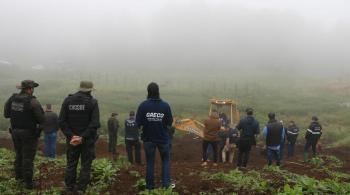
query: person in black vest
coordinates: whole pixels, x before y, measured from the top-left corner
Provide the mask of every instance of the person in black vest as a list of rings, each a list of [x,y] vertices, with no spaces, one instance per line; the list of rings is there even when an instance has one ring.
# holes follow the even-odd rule
[[[51,104],[47,104],[46,106],[45,115],[45,122],[43,126],[44,134],[44,152],[45,156],[51,158],[55,158],[56,152],[56,145],[58,126],[58,115],[54,112],[52,110],[52,106]]]
[[[34,163],[33,163],[36,153],[38,140],[41,131],[38,125],[42,124],[45,120],[44,116],[44,112],[39,102],[33,94],[34,88],[39,86],[39,84],[31,80],[24,80],[17,88],[22,91],[18,94],[13,94],[8,100],[5,104],[4,109],[4,118],[10,118],[11,127],[10,131],[13,141],[16,155],[14,165],[15,175],[15,179],[20,182],[24,182],[26,188],[31,189],[35,187],[33,180],[33,173]]]
[[[266,139],[266,143],[267,157],[269,167],[272,163],[272,159],[274,155],[275,157],[277,166],[280,166],[281,157],[280,156],[280,149],[282,141],[283,140],[285,135],[284,128],[281,122],[278,122],[275,118],[275,114],[273,113],[269,113],[268,116],[269,120],[267,125],[264,127],[263,131],[263,135]]]
[[[294,121],[290,121],[289,125],[286,131],[286,135],[288,144],[288,157],[290,157],[294,156],[295,144],[299,133],[299,129],[295,123]]]
[[[91,165],[94,158],[95,160],[95,143],[98,137],[97,130],[100,126],[100,114],[97,100],[92,97],[91,92],[93,89],[93,83],[89,81],[82,81],[80,84],[80,88],[78,92],[72,95],[70,95],[64,100],[59,117],[59,123],[61,128],[67,139],[67,164],[65,176],[65,183],[67,192],[72,192],[76,190],[79,192],[84,192],[90,181]],[[76,186],[76,177],[77,167],[79,160],[79,156],[81,159],[81,168],[78,182]]]
[[[240,135],[237,145],[239,152],[238,151],[237,166],[239,168],[246,167],[249,159],[250,150],[252,145],[256,145],[255,135],[259,134],[259,123],[253,116],[253,109],[251,108],[247,108],[249,109],[246,109],[247,116],[245,118],[241,119],[237,126],[236,125],[236,129],[240,130],[239,136]]]
[[[306,143],[305,142],[304,153],[304,161],[306,162],[308,159],[308,151],[311,146],[312,148],[314,158],[316,155],[316,147],[319,140],[322,134],[322,126],[318,121],[318,117],[314,116],[312,117],[312,121],[305,135]]]
[[[107,123],[108,127],[108,139],[109,137],[108,144],[108,152],[112,154],[112,159],[115,160],[116,160],[117,156],[116,148],[117,144],[118,132],[119,127],[120,127],[118,119],[116,118],[118,114],[119,113],[112,113],[110,118],[109,118]]]
[[[139,129],[136,123],[135,118],[135,112],[133,111],[132,110],[129,114],[129,119],[125,120],[125,141],[126,149],[128,157],[129,162],[133,164],[134,162],[133,152],[135,155],[135,161],[137,164],[141,164],[141,155],[140,151],[141,147],[141,144],[139,140]]]

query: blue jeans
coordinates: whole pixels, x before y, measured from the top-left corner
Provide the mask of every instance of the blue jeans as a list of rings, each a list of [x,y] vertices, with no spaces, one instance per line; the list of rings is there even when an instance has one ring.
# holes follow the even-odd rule
[[[172,138],[169,138],[169,152],[171,155],[172,145]]]
[[[155,186],[154,181],[154,168],[155,158],[156,148],[158,148],[160,155],[162,163],[162,187],[168,188],[170,185],[170,161],[169,148],[169,144],[158,144],[151,142],[144,142],[144,147],[146,158],[147,163],[146,174],[146,189],[150,189],[148,190],[154,189]]]
[[[57,134],[55,131],[50,133],[45,133],[44,138],[44,153],[46,157],[55,158],[56,152],[56,144]]]
[[[205,149],[206,153],[207,159],[213,160],[214,156],[213,147],[211,144],[208,144],[206,151]],[[202,157],[203,161],[204,161],[203,154]]]
[[[272,165],[273,156],[274,156],[276,161],[276,165],[279,166],[280,164],[280,150],[276,150],[270,149],[268,146],[267,149],[267,158],[269,167],[271,165]]]
[[[206,162],[208,160],[208,156],[211,154],[213,154],[213,159],[214,163],[217,163],[217,155],[218,157],[217,148],[218,142],[216,141],[211,141],[203,140],[202,149],[203,153],[202,151],[202,156],[203,162]],[[212,147],[209,147],[210,146]],[[210,148],[212,149],[209,149]]]

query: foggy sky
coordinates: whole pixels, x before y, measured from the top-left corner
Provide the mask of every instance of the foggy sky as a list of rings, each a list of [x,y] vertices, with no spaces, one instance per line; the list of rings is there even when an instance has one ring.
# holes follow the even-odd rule
[[[8,62],[25,66],[92,66],[107,67],[159,67],[166,68],[170,66],[185,67],[207,67],[214,66],[225,67],[294,68],[306,68],[322,67],[326,69],[349,69],[350,55],[350,6],[350,2],[345,0],[331,0],[327,1],[317,0],[206,0],[133,0],[125,1],[101,0],[97,1],[87,0],[0,0],[0,62]]]

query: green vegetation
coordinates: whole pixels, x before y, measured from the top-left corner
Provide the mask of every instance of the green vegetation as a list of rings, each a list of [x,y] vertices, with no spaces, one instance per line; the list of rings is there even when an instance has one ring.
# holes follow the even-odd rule
[[[102,134],[106,133],[106,122],[111,112],[116,111],[120,113],[118,117],[121,121],[127,118],[129,110],[136,110],[139,103],[146,98],[146,86],[151,80],[160,83],[161,96],[171,104],[175,116],[182,117],[192,117],[202,120],[206,117],[208,109],[208,99],[215,97],[220,98],[230,98],[237,99],[241,112],[248,106],[255,108],[258,119],[263,126],[267,120],[266,113],[273,111],[277,113],[277,117],[285,121],[295,120],[301,129],[300,141],[305,131],[308,126],[312,115],[318,115],[324,127],[324,138],[334,142],[334,145],[347,145],[350,141],[350,123],[348,119],[350,114],[347,104],[350,98],[349,90],[343,90],[342,86],[346,86],[346,81],[336,83],[336,79],[328,79],[306,76],[282,71],[274,73],[269,73],[262,71],[258,74],[253,74],[249,72],[228,72],[195,74],[191,72],[172,72],[168,74],[163,74],[158,71],[151,70],[140,75],[130,71],[125,71],[121,74],[116,75],[112,72],[91,70],[79,71],[78,76],[74,72],[64,71],[44,72],[28,70],[14,73],[10,72],[0,79],[1,83],[0,105],[4,104],[11,94],[17,92],[15,85],[24,78],[31,78],[40,82],[40,87],[36,89],[35,94],[42,104],[50,103],[54,104],[54,110],[58,111],[64,99],[67,95],[76,91],[80,80],[87,79],[94,81],[96,90],[93,95],[99,100],[101,113]],[[0,129],[6,132],[9,122],[0,116]]]
[[[320,156],[313,158],[310,160],[310,164],[311,164],[315,166],[314,170],[326,173],[328,175],[335,181],[349,180],[350,179],[350,175],[342,172],[336,171],[336,169],[343,167],[344,163],[336,157],[331,155],[320,155]]]
[[[143,191],[138,194],[142,195],[180,195],[176,192],[175,192],[170,188],[167,189],[163,188],[156,188],[158,189],[150,190],[151,191],[147,190]]]
[[[315,157],[311,159],[310,162],[312,164],[316,166],[320,166],[324,164],[324,160],[322,158],[318,157]]]
[[[230,183],[231,183],[238,189],[240,189],[248,191],[253,191],[259,193],[269,191],[269,187],[267,182],[262,178],[259,172],[255,171],[250,171],[246,173],[243,173],[243,172],[236,169],[234,170],[233,170],[228,173],[222,173],[222,172],[215,174],[209,176],[208,179],[211,180],[217,180],[224,181]]]
[[[93,161],[92,170],[93,170],[92,175],[92,179],[93,183],[91,184],[87,190],[88,195],[89,193],[93,194],[95,193],[102,192],[108,189],[108,188],[112,183],[114,181],[118,171],[119,171],[119,167],[115,166],[114,166],[112,162],[106,159],[97,159]]]
[[[152,190],[146,190],[146,182],[144,178],[140,178],[133,187],[134,187],[138,190],[140,195],[178,195],[178,193],[173,191],[171,188],[166,189],[164,188],[159,188]],[[137,172],[133,172],[133,175],[139,176],[139,173]]]
[[[13,152],[6,149],[0,148],[0,194],[8,195],[19,194],[60,194],[65,189],[58,183],[54,183],[54,186],[50,186],[49,188],[39,191],[33,190],[35,191],[25,190],[23,185],[15,181],[12,171],[13,166],[14,154]],[[89,186],[86,192],[88,194],[99,194],[107,191],[110,186],[115,180],[119,170],[128,168],[129,164],[124,156],[121,156],[115,163],[107,159],[101,158],[93,161],[92,170],[92,182]],[[65,156],[61,156],[53,160],[37,155],[35,162],[35,180],[40,181],[44,180],[45,181],[55,179],[51,174],[59,171],[63,172],[66,165],[65,160]],[[63,177],[63,174],[60,176]]]
[[[269,194],[287,195],[310,194],[337,194],[341,195],[350,193],[350,183],[344,181],[339,178],[335,178],[322,180],[318,180],[304,175],[299,175],[285,170],[281,170],[279,167],[272,166],[266,167],[262,170],[258,171],[253,170],[244,173],[244,172],[237,170],[233,170],[228,173],[222,173],[222,172],[211,175],[209,174],[203,174],[204,179],[224,181],[224,182],[232,184],[238,192],[241,190],[251,192],[249,193],[256,194],[266,193]],[[343,174],[348,176],[348,174]]]
[[[142,179],[137,180],[136,184],[133,186],[139,190],[145,190],[146,188],[146,182],[144,178],[140,178]]]

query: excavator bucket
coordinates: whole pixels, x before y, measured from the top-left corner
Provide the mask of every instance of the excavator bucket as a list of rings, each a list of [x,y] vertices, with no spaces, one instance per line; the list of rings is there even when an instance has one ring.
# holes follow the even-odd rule
[[[192,133],[202,138],[203,138],[204,132],[203,134],[204,128],[204,124],[200,123],[200,122],[193,119],[178,119],[177,121],[176,119],[173,125],[177,130],[183,131],[187,132]]]

